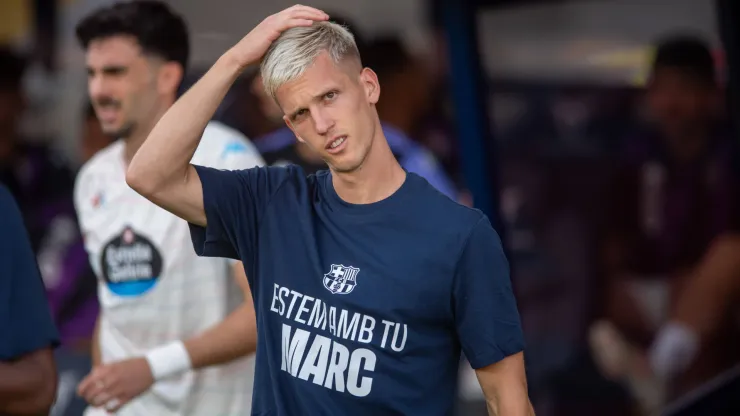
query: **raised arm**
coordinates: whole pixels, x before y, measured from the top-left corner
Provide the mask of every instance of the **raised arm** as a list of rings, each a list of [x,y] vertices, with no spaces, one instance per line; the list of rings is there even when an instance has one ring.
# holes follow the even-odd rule
[[[165,113],[131,161],[126,174],[126,181],[131,188],[156,204],[178,216],[194,224],[206,226],[206,217],[203,204],[202,185],[195,169],[190,163],[200,141],[204,129],[228,90],[241,72],[242,67],[227,53],[219,59],[209,71]]]
[[[327,20],[328,16],[322,11],[306,6],[294,6],[265,19],[237,44],[224,54],[200,80],[171,107],[159,121],[133,159],[127,171],[126,180],[130,187],[159,206],[196,225],[205,226],[207,222],[203,200],[202,184],[197,172],[190,162],[198,146],[203,131],[227,92],[244,68],[259,61],[273,42],[284,31],[292,27],[309,26],[315,21]]]

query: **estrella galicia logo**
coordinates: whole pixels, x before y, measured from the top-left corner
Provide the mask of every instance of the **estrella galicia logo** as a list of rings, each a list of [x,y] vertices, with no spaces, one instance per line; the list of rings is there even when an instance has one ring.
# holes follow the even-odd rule
[[[162,272],[163,261],[159,252],[152,242],[146,238],[135,233],[130,227],[126,227],[120,235],[114,238],[103,247],[101,262],[103,276],[110,290],[117,295],[126,297],[142,295],[154,286]]]
[[[325,288],[334,294],[348,294],[353,291],[356,285],[356,279],[360,269],[355,267],[332,264],[330,272],[324,275],[323,282]]]

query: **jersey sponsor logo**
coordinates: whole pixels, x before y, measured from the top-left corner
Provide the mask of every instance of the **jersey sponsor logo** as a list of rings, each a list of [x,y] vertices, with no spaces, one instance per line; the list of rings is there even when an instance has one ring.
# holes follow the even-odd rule
[[[281,317],[281,370],[294,377],[340,393],[347,393],[356,397],[366,397],[372,393],[376,365],[379,358],[388,359],[390,354],[402,354],[405,348],[409,331],[407,325],[329,305],[326,301],[274,284],[270,311]]]
[[[334,294],[347,294],[351,293],[357,284],[356,279],[360,269],[350,266],[332,264],[330,272],[324,275],[323,282],[325,288]]]
[[[138,296],[144,294],[154,286],[162,272],[163,261],[161,255],[154,244],[144,236],[136,234],[132,228],[126,227],[121,234],[110,241],[103,248],[101,257],[102,273],[109,289],[114,293],[120,296]]]

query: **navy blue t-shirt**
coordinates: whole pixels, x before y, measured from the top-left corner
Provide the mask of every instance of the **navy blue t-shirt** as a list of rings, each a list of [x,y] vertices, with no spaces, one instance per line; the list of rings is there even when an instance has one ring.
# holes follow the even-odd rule
[[[45,296],[45,289],[24,223],[19,209],[8,189],[0,184],[0,361],[10,361],[24,355],[41,349],[58,345],[59,337],[51,315],[49,306]]]
[[[408,172],[404,184],[390,198],[363,206],[346,203],[335,193],[328,170],[306,177],[298,166],[258,168],[231,172],[196,166],[203,188],[207,227],[190,226],[195,249],[199,255],[241,259],[245,264],[254,299],[259,331],[252,415],[446,415],[452,412],[461,347],[474,368],[485,367],[524,349],[519,316],[511,288],[508,267],[498,236],[482,212],[461,206],[433,188],[425,179]]]

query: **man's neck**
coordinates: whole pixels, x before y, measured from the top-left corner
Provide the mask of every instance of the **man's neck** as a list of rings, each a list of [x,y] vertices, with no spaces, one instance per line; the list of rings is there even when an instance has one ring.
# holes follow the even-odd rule
[[[336,193],[343,200],[352,204],[368,204],[380,201],[389,197],[401,187],[406,178],[406,174],[393,155],[379,125],[376,129],[376,135],[369,153],[363,165],[355,171],[348,173],[341,173],[332,171],[332,182]]]

